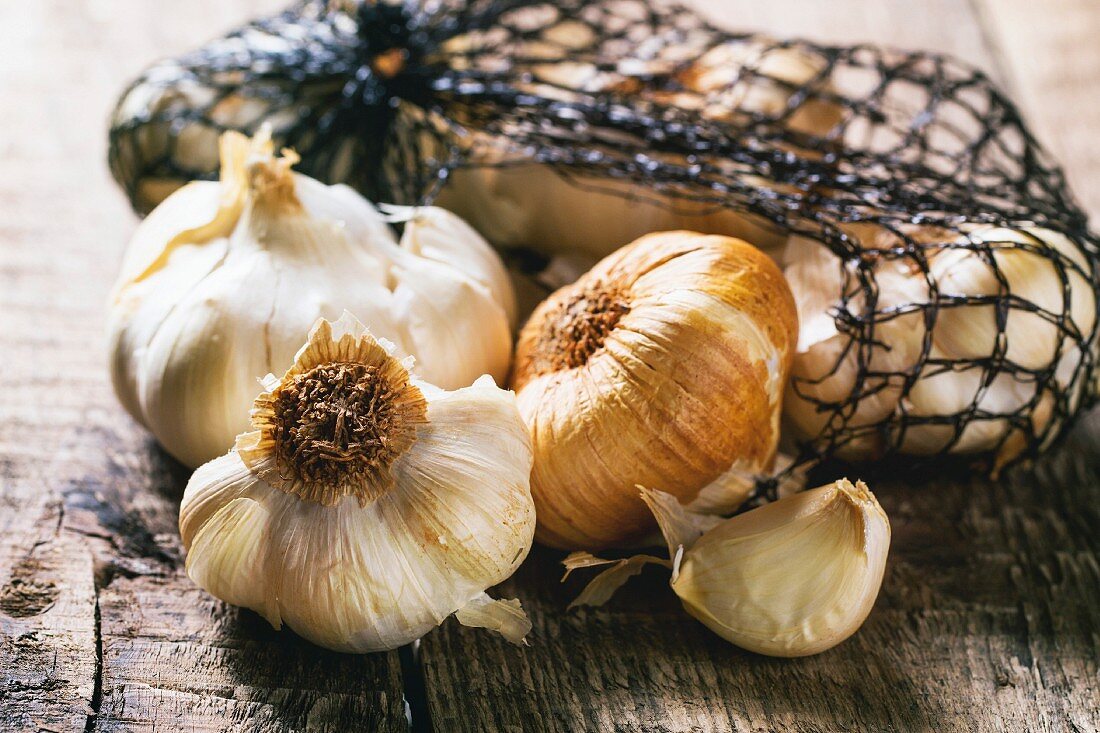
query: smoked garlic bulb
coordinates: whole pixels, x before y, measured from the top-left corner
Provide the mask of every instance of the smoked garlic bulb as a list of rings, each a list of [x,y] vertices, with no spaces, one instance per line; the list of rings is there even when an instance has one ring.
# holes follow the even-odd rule
[[[468,385],[484,373],[503,380],[509,367],[515,304],[511,286],[500,259],[471,227],[443,209],[401,210],[395,215],[407,221],[399,244],[382,214],[346,185],[328,186],[292,172],[293,152],[276,157],[270,137],[263,132],[251,141],[234,132],[223,136],[221,182],[193,182],[173,194],[138,227],[126,255],[110,309],[109,348],[114,388],[124,406],[180,461],[193,467],[224,453],[246,426],[257,378],[288,362],[318,317],[335,318],[346,309],[394,342],[401,355],[415,355],[424,378],[449,390]]]
[[[654,528],[653,517],[636,492],[635,484],[660,485],[698,512],[731,512],[747,497],[753,475],[769,470],[775,456],[782,394],[798,332],[794,302],[777,266],[759,250],[737,239],[681,231],[647,235],[603,260],[575,283],[556,292],[537,308],[519,335],[512,379],[521,412],[531,431],[535,457],[531,488],[538,511],[538,541],[560,548],[595,548],[636,543]]]
[[[1096,357],[1096,295],[1090,279],[1091,265],[1082,250],[1063,234],[1040,227],[1003,228],[969,225],[959,236],[919,227],[908,233],[927,256],[927,273],[906,256],[879,257],[871,271],[878,297],[872,307],[866,286],[842,302],[843,291],[852,286],[856,263],[843,263],[822,244],[796,238],[789,244],[786,274],[798,302],[802,328],[785,405],[786,415],[802,439],[828,440],[844,435],[836,447],[839,455],[856,459],[877,458],[889,451],[923,455],[942,453],[994,453],[995,468],[1013,460],[1025,450],[1045,447],[1056,436],[1064,415],[1072,415],[1082,405],[1086,383],[1079,375]],[[881,234],[866,238],[868,245],[885,252],[901,239]],[[849,320],[862,326],[842,328]],[[1062,418],[1054,407],[1062,402]]]
[[[585,567],[612,566],[592,581],[572,605],[601,605],[646,562],[664,565],[672,570],[671,586],[688,612],[724,639],[744,649],[771,656],[796,657],[820,653],[847,639],[860,627],[872,609],[882,583],[891,537],[888,517],[865,484],[842,479],[822,487],[798,493],[720,522],[685,511],[675,498],[663,492],[642,489],[642,497],[655,514],[669,548],[669,561],[645,555],[617,561],[603,560],[586,553],[576,553],[565,560],[567,572]]]
[[[486,377],[451,393],[410,376],[410,358],[398,360],[392,343],[376,339],[348,314],[333,324],[320,320],[282,379],[268,375],[252,412],[251,430],[239,436],[233,451],[198,468],[188,484],[180,510],[180,533],[187,551],[187,573],[197,584],[224,601],[256,610],[276,628],[286,625],[316,644],[338,651],[363,652],[393,649],[420,637],[453,613],[465,625],[493,628],[518,644],[531,627],[516,601],[493,601],[483,591],[509,577],[529,553],[534,529],[534,509],[529,492],[531,443],[512,396]]]

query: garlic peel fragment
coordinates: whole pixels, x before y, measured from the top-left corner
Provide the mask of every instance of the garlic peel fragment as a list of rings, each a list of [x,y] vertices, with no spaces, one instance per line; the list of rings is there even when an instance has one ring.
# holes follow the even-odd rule
[[[359,653],[393,648],[416,639],[458,611],[464,623],[491,628],[518,642],[527,630],[518,604],[492,602],[483,592],[511,575],[528,553],[534,533],[534,508],[529,495],[530,441],[511,394],[496,387],[489,377],[452,393],[408,377],[407,366],[348,314],[335,324],[320,321],[293,367],[257,404],[253,434],[240,440],[248,459],[237,449],[198,468],[186,489],[180,512],[180,534],[188,551],[187,570],[195,582],[222,599],[257,610],[276,626],[284,624],[322,647]],[[294,386],[294,377],[334,364],[379,367],[378,373],[395,373],[423,397],[424,415],[408,417],[416,433],[394,454],[385,450],[406,425],[370,422],[384,431],[362,440],[347,426],[374,416],[337,409],[359,395],[366,404],[402,396],[389,392],[363,394],[341,376],[334,383],[343,391],[326,393],[304,411],[284,409],[279,393]],[[329,426],[327,436],[314,431],[310,440],[329,440],[334,463],[324,471],[305,470],[299,451],[281,452],[262,435],[274,424],[286,419],[319,421]],[[330,482],[329,490],[314,490],[312,482]],[[357,471],[354,463],[362,459],[371,470]]]
[[[485,593],[481,593],[454,614],[458,622],[468,627],[485,628],[497,632],[510,642],[517,645],[527,646],[526,635],[531,631],[532,625],[523,610],[520,602],[516,599],[504,600],[494,600]]]
[[[620,587],[626,583],[630,578],[640,574],[647,564],[655,564],[670,567],[669,561],[650,555],[636,555],[626,559],[612,560],[599,558],[585,551],[573,552],[562,561],[566,571],[562,578],[563,582],[574,570],[609,565],[613,566],[603,571],[587,584],[580,594],[569,604],[568,609],[584,606],[600,606],[606,603]]]

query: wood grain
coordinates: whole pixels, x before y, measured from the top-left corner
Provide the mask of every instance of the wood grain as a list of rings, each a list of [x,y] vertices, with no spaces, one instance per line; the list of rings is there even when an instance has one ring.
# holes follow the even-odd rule
[[[535,622],[531,649],[517,650],[451,623],[424,639],[421,649],[433,722],[447,731],[502,730],[615,731],[1091,731],[1099,728],[1098,693],[1100,570],[1097,566],[1100,487],[1097,461],[1085,458],[1100,421],[1083,427],[1067,449],[1033,469],[1017,471],[999,485],[956,478],[875,484],[893,527],[892,553],[882,593],[869,620],[855,637],[827,653],[802,660],[779,660],[743,653],[721,641],[678,609],[664,573],[653,568],[631,583],[605,609],[565,611],[580,586],[574,581],[558,587],[560,553],[540,550],[499,593],[519,596]]]
[[[815,658],[785,662],[742,653],[716,638],[680,610],[661,572],[649,569],[605,609],[565,612],[581,581],[558,585],[560,554],[540,549],[496,595],[521,597],[535,624],[530,647],[521,649],[450,621],[422,641],[416,663],[402,665],[398,653],[355,657],[327,653],[205,595],[182,576],[176,513],[186,474],[120,411],[107,386],[101,340],[104,305],[119,255],[136,222],[105,168],[105,118],[122,84],[153,58],[188,48],[245,17],[279,7],[283,0],[84,0],[0,4],[0,160],[0,353],[4,358],[0,429],[0,728],[7,730],[405,730],[407,696],[417,730],[454,731],[1100,731],[1100,538],[1099,419],[1080,426],[1067,446],[1034,468],[1015,471],[998,484],[955,475],[875,484],[894,525],[894,543],[883,594],[866,626],[848,643]],[[1041,5],[1010,0],[965,0],[700,1],[711,15],[727,25],[836,42],[869,41],[955,52],[1012,85],[1089,204],[1096,206],[1100,165],[1089,141],[1095,116],[1097,11],[1088,0],[1061,0]]]

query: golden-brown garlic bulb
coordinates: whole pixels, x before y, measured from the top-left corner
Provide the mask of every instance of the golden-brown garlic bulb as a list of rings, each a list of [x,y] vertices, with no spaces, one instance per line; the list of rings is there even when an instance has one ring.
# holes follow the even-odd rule
[[[776,264],[743,240],[680,231],[648,235],[601,261],[575,283],[559,290],[537,308],[519,336],[513,379],[519,409],[531,430],[535,459],[531,485],[538,516],[537,540],[561,548],[595,548],[635,543],[655,526],[634,485],[659,485],[697,512],[730,512],[744,500],[751,484],[747,478],[771,467],[778,439],[781,398],[798,329],[793,298]]]

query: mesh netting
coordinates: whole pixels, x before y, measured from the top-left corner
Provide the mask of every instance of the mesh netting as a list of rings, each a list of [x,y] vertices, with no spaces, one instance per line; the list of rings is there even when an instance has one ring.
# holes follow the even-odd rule
[[[656,206],[720,230],[735,217],[783,264],[799,305],[802,330],[784,413],[803,465],[831,456],[856,459],[961,453],[985,456],[995,468],[1048,447],[1095,394],[1097,244],[1061,173],[1035,142],[1012,105],[981,72],[948,57],[863,46],[839,47],[722,32],[689,11],[632,0],[428,2],[402,5],[314,1],[247,26],[188,55],[153,66],[125,92],[112,121],[110,167],[138,210],[147,211],[186,180],[217,177],[217,136],[227,128],[252,133],[266,122],[279,142],[299,151],[302,172],[328,182],[348,182],[375,201],[429,202],[467,169],[536,166],[564,185]]]

